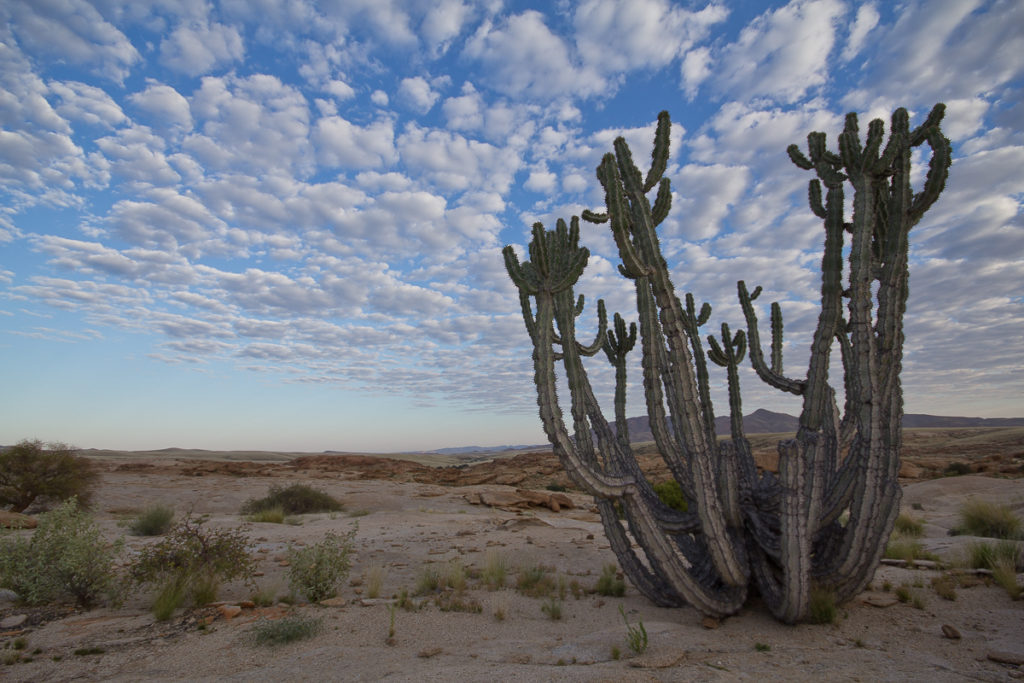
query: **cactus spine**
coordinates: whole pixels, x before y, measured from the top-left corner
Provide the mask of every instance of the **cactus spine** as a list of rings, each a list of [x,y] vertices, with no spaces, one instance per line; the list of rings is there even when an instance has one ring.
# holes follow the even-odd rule
[[[664,174],[669,159],[669,114],[659,114],[650,169],[643,176],[622,137],[596,170],[605,192],[606,212],[583,212],[584,221],[609,224],[621,257],[620,272],[636,286],[638,321],[629,326],[617,312],[609,331],[603,301],[599,301],[597,338],[586,346],[576,340],[576,321],[585,303],[573,290],[590,252],[579,244],[579,219],[559,220],[554,231],[535,224],[527,261],[520,263],[510,245],[503,250],[507,271],[518,288],[527,331],[531,337],[540,417],[554,449],[573,481],[594,496],[613,550],[636,588],[660,606],[690,604],[709,616],[735,614],[754,586],[778,620],[791,623],[807,618],[812,586],[830,590],[841,603],[858,594],[871,579],[896,518],[901,492],[897,479],[901,438],[903,320],[908,292],[908,233],[943,190],[951,160],[951,146],[939,128],[945,106],[939,103],[921,126],[911,129],[906,109],[894,112],[887,141],[882,120],[872,121],[862,145],[856,115],[848,114],[836,153],[827,150],[825,133],[810,133],[807,155],[792,144],[788,154],[797,167],[816,173],[809,185],[809,205],[825,226],[820,313],[804,378],[783,374],[783,313],[772,304],[770,356],[766,362],[753,303],[762,289],[736,284],[747,328],[734,332],[724,323],[719,337],[700,335],[712,309],[676,295],[655,231],[671,208],[671,186]],[[779,443],[779,474],[758,472],[743,431],[738,368],[746,355],[764,383],[803,398],[797,437]],[[639,333],[647,413],[658,449],[689,502],[689,511],[682,514],[661,502],[637,464],[626,431],[626,359]],[[608,423],[597,403],[582,360],[602,349],[616,370],[615,427]],[[707,360],[727,370],[731,422],[730,438],[716,440]],[[912,150],[926,143],[931,150],[930,168],[920,193],[910,186]],[[572,433],[567,429],[555,391],[555,366],[561,362],[570,391]],[[841,364],[845,403],[841,412],[828,370]],[[853,187],[853,216],[844,217],[844,189]],[[848,239],[849,263],[844,281],[843,251]],[[832,363],[833,345],[839,346],[838,363]],[[653,207],[647,196],[657,187]]]

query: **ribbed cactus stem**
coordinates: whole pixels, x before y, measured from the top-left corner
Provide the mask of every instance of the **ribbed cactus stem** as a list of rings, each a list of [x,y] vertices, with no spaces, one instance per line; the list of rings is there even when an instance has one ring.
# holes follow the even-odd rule
[[[912,131],[906,110],[894,112],[887,139],[883,121],[872,120],[862,143],[856,114],[847,115],[836,153],[828,149],[825,133],[808,134],[806,153],[793,144],[787,151],[795,166],[815,173],[808,190],[809,209],[823,221],[825,237],[821,268],[821,306],[805,377],[784,376],[782,307],[772,303],[770,359],[764,358],[754,303],[762,291],[736,283],[746,328],[734,332],[723,322],[719,336],[702,337],[699,328],[708,322],[712,308],[676,296],[656,231],[671,208],[671,184],[667,177],[671,125],[667,112],[659,115],[649,170],[640,172],[625,141],[619,137],[596,171],[605,194],[605,212],[583,211],[583,220],[609,226],[621,258],[620,270],[635,286],[638,320],[628,326],[617,312],[609,330],[603,301],[597,301],[598,329],[592,343],[578,343],[576,327],[586,300],[573,292],[590,254],[579,242],[579,219],[559,220],[552,231],[535,224],[525,263],[510,246],[503,251],[507,271],[519,290],[524,322],[533,345],[534,376],[542,425],[572,481],[593,495],[613,552],[637,589],[661,606],[689,605],[718,618],[739,611],[753,585],[775,617],[789,624],[807,618],[813,583],[832,590],[840,602],[851,598],[869,583],[898,513],[903,320],[908,292],[908,233],[943,190],[951,161],[951,147],[939,128],[945,107],[937,105],[924,123]],[[747,355],[762,382],[803,399],[797,437],[779,443],[779,474],[757,471],[742,425],[739,366]],[[639,337],[647,417],[658,449],[689,501],[689,513],[680,513],[660,503],[630,447],[626,417],[626,359]],[[615,370],[615,430],[603,418],[582,360],[602,349]],[[731,437],[717,442],[707,360],[727,370]],[[917,194],[910,184],[913,148],[926,144],[931,150],[929,172]],[[572,433],[567,430],[556,392],[555,363],[562,364],[570,394]],[[840,412],[832,379],[840,367],[846,401]],[[846,191],[852,187],[853,216],[845,217]],[[657,189],[653,207],[647,194]]]

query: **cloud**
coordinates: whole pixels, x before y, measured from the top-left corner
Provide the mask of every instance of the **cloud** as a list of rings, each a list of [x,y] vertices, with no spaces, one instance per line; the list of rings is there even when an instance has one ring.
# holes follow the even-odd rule
[[[158,126],[187,132],[193,128],[193,120],[188,100],[171,86],[153,81],[149,81],[145,90],[129,95],[128,101],[147,116]]]
[[[521,162],[517,153],[513,150],[500,148],[485,142],[469,139],[458,134],[437,130],[430,130],[411,123],[399,137],[397,144],[403,163],[413,171],[422,174],[427,181],[445,190],[456,191],[477,188],[505,193],[511,185],[515,173]]]
[[[858,8],[854,22],[849,34],[846,44],[841,55],[842,61],[850,61],[860,52],[869,34],[878,24],[880,16],[873,3],[868,2]]]
[[[317,121],[312,135],[312,139],[316,149],[319,163],[326,166],[357,169],[370,168],[378,168],[390,165],[397,160],[393,124],[388,120],[381,120],[362,127],[356,125],[339,116],[327,116]]]
[[[210,73],[216,69],[242,59],[244,55],[243,39],[236,28],[217,23],[189,26],[180,26],[160,43],[160,60],[163,65],[170,69],[193,77]]]
[[[61,98],[61,103],[57,108],[57,113],[63,117],[90,125],[94,125],[111,128],[128,120],[116,102],[104,91],[97,87],[74,81],[50,82],[49,90]]]
[[[421,32],[427,44],[434,55],[443,54],[447,51],[453,40],[459,36],[472,13],[472,9],[460,0],[441,0],[440,2],[430,3],[431,7],[424,17],[420,27]]]
[[[400,99],[412,108],[422,114],[428,112],[440,97],[439,93],[435,92],[424,78],[420,77],[406,78],[401,81],[398,91]]]

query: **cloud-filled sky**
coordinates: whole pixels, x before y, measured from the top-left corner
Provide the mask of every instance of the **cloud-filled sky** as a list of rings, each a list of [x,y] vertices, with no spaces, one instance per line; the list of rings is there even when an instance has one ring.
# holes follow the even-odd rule
[[[787,324],[787,370],[803,366],[815,317],[822,231],[806,204],[807,174],[789,163],[785,147],[820,129],[834,142],[846,111],[886,119],[900,105],[918,122],[939,100],[949,106],[944,129],[955,147],[946,193],[913,232],[904,383],[907,412],[995,417],[1024,416],[1024,219],[1024,4],[1016,0],[794,0],[790,2],[629,0],[537,2],[450,0],[5,0],[0,12],[0,444],[33,437],[101,448],[148,449],[172,447],[382,451],[541,442],[528,345],[514,288],[503,270],[501,246],[525,247],[531,224],[604,207],[594,169],[617,135],[625,135],[638,159],[648,158],[656,114],[666,108],[673,116],[673,211],[660,232],[677,288],[713,305],[712,325],[741,323],[735,280],[764,286],[760,302],[781,301]],[[584,224],[582,240],[593,253],[578,290],[635,319],[630,288],[616,273],[617,255],[606,227]],[[795,413],[800,409],[745,373],[744,412],[765,408]],[[609,366],[597,356],[592,370],[608,394]],[[643,410],[634,390],[630,415]],[[592,303],[580,323],[594,325]]]

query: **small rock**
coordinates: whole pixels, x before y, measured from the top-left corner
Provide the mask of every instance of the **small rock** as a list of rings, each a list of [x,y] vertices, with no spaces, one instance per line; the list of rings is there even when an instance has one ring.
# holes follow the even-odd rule
[[[943,636],[949,639],[958,640],[962,637],[959,631],[954,627],[945,623],[941,628]]]
[[[860,599],[864,604],[880,608],[889,608],[899,603],[898,598],[894,595],[887,593],[867,593]]]
[[[17,615],[13,615],[0,621],[0,629],[12,629],[21,626],[27,619],[29,615],[23,614],[19,614]]]
[[[262,571],[257,571],[253,572],[253,574],[254,577],[260,577],[265,575],[266,574]]]
[[[229,621],[236,616],[241,613],[242,609],[239,605],[222,605],[217,608],[219,612],[225,619]]]
[[[440,647],[433,647],[429,648],[425,648],[418,653],[418,657],[423,658],[430,658],[442,653],[443,649]]]
[[[632,658],[629,662],[631,667],[647,669],[664,669],[672,667],[676,665],[685,658],[687,654],[685,650],[674,650],[676,651],[662,652],[651,654],[649,653]]]
[[[336,597],[328,598],[320,601],[318,604],[322,606],[331,607],[341,607],[347,604],[347,600],[342,597],[338,596]]]
[[[1024,654],[1016,652],[994,650],[988,652],[986,656],[990,660],[995,662],[1020,666],[1020,665],[1024,665]]]
[[[714,630],[719,628],[721,624],[721,620],[708,616],[702,617],[701,625],[706,629],[710,630]]]
[[[256,606],[254,601],[250,600],[243,600],[238,603],[241,608],[246,609],[252,609]]]

